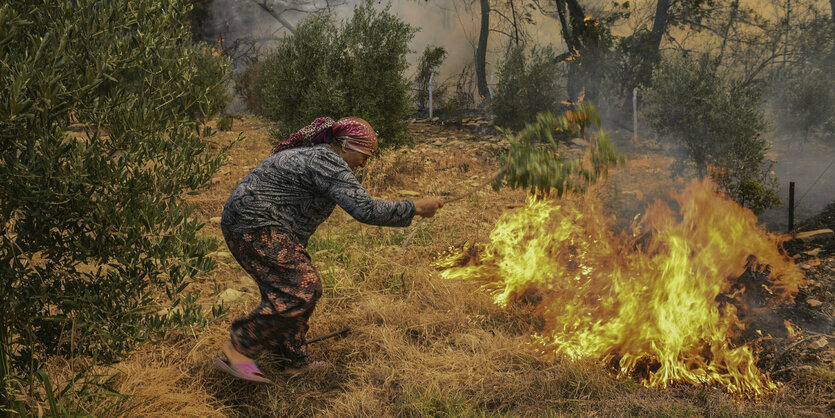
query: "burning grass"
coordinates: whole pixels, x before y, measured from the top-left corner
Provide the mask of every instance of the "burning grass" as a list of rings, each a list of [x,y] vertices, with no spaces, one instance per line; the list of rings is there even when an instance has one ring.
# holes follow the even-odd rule
[[[738,317],[736,303],[722,303],[722,299],[743,303],[737,296],[747,292],[738,279],[746,269],[769,269],[771,280],[765,289],[778,302],[791,300],[803,278],[799,268],[778,250],[782,239],[759,230],[753,214],[714,192],[712,183],[694,181],[676,199],[680,212],[678,218],[661,202],[650,207],[643,221],[634,225],[629,236],[614,234],[612,223],[602,210],[602,204],[593,193],[557,201],[531,199],[523,210],[503,216],[494,228],[488,244],[456,254],[438,264],[446,267],[443,277],[475,280],[503,306],[520,299],[530,304],[543,323],[537,334],[544,351],[577,359],[589,358],[612,364],[621,377],[636,377],[648,387],[666,387],[675,381],[718,385],[733,393],[757,397],[777,388],[770,378],[757,370],[755,357],[749,345],[736,346],[731,342],[747,324]]]
[[[647,389],[630,377],[619,378],[595,360],[541,355],[531,336],[540,328],[535,314],[516,303],[503,308],[473,281],[441,278],[434,262],[451,248],[461,248],[465,242],[487,242],[501,212],[524,212],[525,193],[520,191],[483,191],[446,207],[425,225],[406,249],[399,248],[409,229],[384,229],[358,224],[339,208],[314,236],[309,249],[326,285],[325,294],[312,318],[310,337],[350,326],[348,335],[311,344],[311,355],[335,365],[322,373],[287,379],[278,377],[269,359],[262,359],[266,373],[278,380],[274,386],[257,386],[232,379],[212,368],[231,320],[249,311],[258,301],[257,287],[222,249],[217,255],[221,266],[194,289],[207,306],[220,300],[229,288],[242,293],[228,301],[230,312],[204,329],[196,329],[160,344],[148,344],[114,368],[121,371],[113,388],[134,397],[119,409],[130,416],[448,416],[667,415],[731,415],[745,413],[791,416],[808,399],[821,411],[825,404],[821,397],[793,398],[796,387],[790,383],[758,401],[737,401],[717,389],[671,382],[666,389]],[[416,123],[418,145],[413,149],[391,152],[373,163],[363,180],[373,195],[382,198],[411,198],[410,192],[453,196],[484,180],[499,167],[494,158],[500,145],[490,141],[472,142],[468,131]],[[193,201],[208,223],[206,232],[220,238],[217,220],[226,198],[238,181],[271,150],[264,123],[246,119],[241,125],[247,136],[232,152],[232,159],[209,189]],[[615,178],[652,178],[625,167],[615,174]],[[821,388],[828,384],[825,376],[814,375],[801,382],[815,381]],[[232,140],[238,133],[227,133],[218,140]],[[633,195],[613,193],[625,202]]]

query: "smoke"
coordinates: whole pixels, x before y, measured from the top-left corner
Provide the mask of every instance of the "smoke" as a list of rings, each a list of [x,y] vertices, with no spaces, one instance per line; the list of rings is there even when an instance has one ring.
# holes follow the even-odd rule
[[[777,138],[768,157],[776,161],[773,171],[779,180],[780,189],[778,193],[783,202],[780,206],[765,211],[759,218],[770,230],[784,232],[788,230],[789,190],[790,181],[795,183],[795,200],[794,223],[795,227],[804,220],[814,216],[822,211],[826,205],[835,201],[835,147],[819,142],[802,143],[799,138]]]
[[[290,33],[310,12],[302,10],[328,9],[333,1],[324,2],[295,9],[283,10],[282,5],[289,3],[307,3],[298,1],[252,0],[212,0],[210,8],[210,18],[202,32],[208,37],[210,42],[221,41],[225,51],[232,58],[234,71],[243,71],[251,60],[265,55],[276,42]]]
[[[453,86],[468,64],[471,72],[480,26],[480,9],[477,1],[444,0],[416,1],[399,0],[391,2],[391,12],[418,30],[410,45],[412,52],[406,58],[413,67],[407,77],[414,77],[419,58],[427,46],[443,46],[448,54],[433,84],[445,83]],[[766,134],[772,141],[772,149],[768,157],[776,162],[772,170],[779,179],[781,204],[760,214],[760,220],[772,231],[783,231],[787,229],[789,182],[795,182],[796,201],[795,225],[818,213],[829,203],[835,200],[835,166],[826,168],[835,158],[835,152],[831,147],[812,141],[802,144],[800,138],[784,137],[771,132]],[[358,0],[318,0],[314,2],[295,0],[213,0],[209,27],[203,30],[215,39],[223,39],[223,45],[233,59],[235,71],[242,71],[251,59],[264,56],[278,40],[290,34],[290,29],[257,4],[312,4],[321,10],[327,8],[338,22],[349,19]],[[565,51],[558,21],[532,10],[532,23],[524,25],[527,37],[531,45],[551,45],[558,51]],[[487,77],[489,83],[498,83],[497,69],[505,54],[511,38],[506,34],[491,31],[487,57]],[[623,26],[613,29],[622,36],[621,31],[634,31],[637,26],[646,24],[654,11],[652,1],[641,0],[636,3],[632,19]],[[631,120],[614,120],[619,116],[624,119],[627,115],[612,110],[622,104],[612,103],[598,103],[612,128],[630,130]],[[744,0],[743,5],[754,6],[768,17],[777,19],[784,11],[772,0]],[[292,27],[297,26],[310,12],[287,10],[279,15]],[[590,0],[584,3],[587,12],[596,15],[609,3],[602,0]],[[501,24],[499,14],[491,12],[491,26]],[[390,3],[378,0],[375,5],[381,9]],[[648,128],[642,128],[641,136],[647,132]]]
[[[415,73],[418,60],[427,46],[440,46],[445,48],[448,54],[436,80],[453,84],[466,66],[474,62],[475,50],[480,28],[480,11],[478,2],[449,0],[409,1],[391,1],[391,12],[418,30],[410,45],[412,52],[406,57],[413,70],[407,76],[412,77]],[[243,71],[250,59],[266,55],[279,39],[291,34],[290,30],[257,3],[272,5],[305,3],[321,10],[329,10],[337,21],[349,20],[359,0],[301,1],[256,0],[213,0],[210,7],[211,19],[203,32],[208,34],[212,41],[223,39],[224,49],[233,59],[234,71]],[[554,19],[533,13],[534,24],[525,24],[531,43],[539,45],[553,44],[558,50],[562,44],[558,23]],[[510,38],[505,34],[490,32],[487,59],[488,82],[496,83],[499,79],[496,74],[498,63],[503,59]],[[291,10],[280,13],[281,18],[295,28],[310,13]],[[377,9],[383,9],[390,2],[375,1]],[[491,26],[498,23],[499,16],[491,15]]]

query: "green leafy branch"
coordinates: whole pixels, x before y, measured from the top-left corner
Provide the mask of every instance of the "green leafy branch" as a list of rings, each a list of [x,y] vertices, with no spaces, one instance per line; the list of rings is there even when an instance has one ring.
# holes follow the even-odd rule
[[[593,184],[608,173],[609,167],[624,162],[623,157],[618,155],[610,139],[600,127],[600,117],[596,108],[589,104],[581,103],[558,117],[550,113],[539,113],[535,122],[526,124],[525,128],[517,134],[507,131],[502,131],[511,146],[503,161],[503,166],[492,183],[493,189],[498,191],[504,183],[511,188],[529,188],[531,194],[541,197],[549,196],[556,191],[556,196],[561,197],[565,192],[583,193],[588,186]],[[554,134],[559,133],[580,136],[591,144],[582,158],[566,161],[559,150]],[[584,132],[590,127],[597,128],[595,135],[587,138]]]
[[[609,167],[623,163],[625,158],[617,153],[610,139],[600,127],[600,114],[593,105],[586,103],[579,103],[558,117],[549,112],[538,114],[535,121],[527,124],[523,130],[516,134],[509,130],[501,130],[510,145],[508,152],[502,159],[503,167],[486,182],[475,187],[464,194],[445,200],[449,203],[465,198],[490,184],[496,192],[504,185],[513,188],[528,188],[532,194],[538,197],[551,196],[555,191],[558,198],[567,192],[583,193],[588,187],[607,175]],[[591,143],[582,158],[566,161],[563,156],[554,137],[556,133],[581,137]],[[406,247],[426,219],[421,219],[400,247]],[[588,128],[597,128],[596,134],[586,138],[585,133]]]

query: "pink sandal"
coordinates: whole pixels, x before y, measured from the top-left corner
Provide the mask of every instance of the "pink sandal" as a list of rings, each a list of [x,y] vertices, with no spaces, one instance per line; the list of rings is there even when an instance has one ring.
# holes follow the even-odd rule
[[[229,374],[242,379],[254,382],[265,383],[272,383],[272,381],[266,378],[254,362],[246,362],[230,363],[229,361],[221,359],[216,359],[216,366],[221,370]]]

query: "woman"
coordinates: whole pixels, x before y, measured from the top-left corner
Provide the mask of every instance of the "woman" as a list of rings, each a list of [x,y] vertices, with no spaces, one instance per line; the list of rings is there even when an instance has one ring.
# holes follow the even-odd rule
[[[273,154],[251,171],[230,195],[222,214],[221,229],[230,251],[238,262],[256,281],[261,293],[261,303],[248,316],[233,321],[229,338],[222,347],[227,360],[217,359],[217,366],[236,377],[259,382],[268,382],[252,359],[265,350],[287,359],[289,364],[284,373],[294,374],[323,366],[325,362],[315,362],[308,356],[305,334],[308,329],[308,320],[322,292],[322,283],[305,249],[309,238],[323,221],[327,219],[337,204],[358,221],[374,225],[406,227],[415,215],[430,217],[444,204],[440,199],[428,198],[411,201],[373,200],[358,182],[352,170],[362,167],[377,149],[377,136],[369,124],[360,118],[352,117],[334,121],[329,118],[319,118],[275,147]]]

